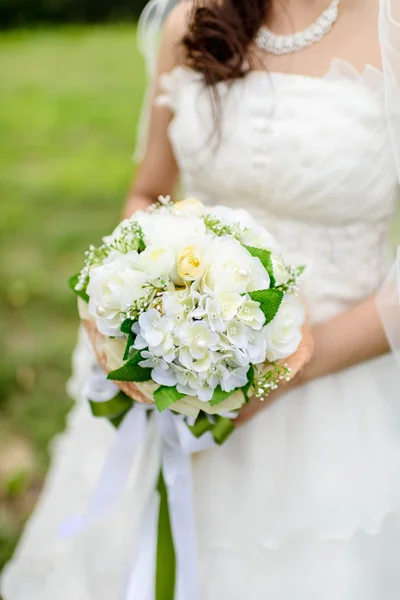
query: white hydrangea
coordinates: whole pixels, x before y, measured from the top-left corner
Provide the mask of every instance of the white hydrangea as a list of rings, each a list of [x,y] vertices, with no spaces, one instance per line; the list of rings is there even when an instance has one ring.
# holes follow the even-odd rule
[[[142,350],[141,355],[143,359],[139,364],[142,368],[152,368],[152,373],[151,375],[153,380],[160,385],[170,386],[174,386],[177,382],[176,374],[170,363],[163,359],[155,355],[151,351]]]
[[[154,356],[161,357],[168,363],[172,362],[175,356],[175,350],[173,338],[173,333],[174,325],[171,319],[161,315],[157,310],[153,308],[140,315],[138,323],[139,327],[138,334],[135,341],[135,348],[141,350],[148,347]]]

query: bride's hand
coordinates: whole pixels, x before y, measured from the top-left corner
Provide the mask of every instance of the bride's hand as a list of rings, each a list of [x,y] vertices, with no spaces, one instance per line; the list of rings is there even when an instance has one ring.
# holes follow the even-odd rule
[[[283,362],[291,369],[290,377],[290,381],[281,383],[277,389],[269,394],[267,398],[263,401],[255,397],[239,411],[238,417],[235,421],[235,426],[239,426],[245,423],[252,418],[255,414],[269,406],[279,398],[284,393],[301,383],[301,373],[304,367],[312,357],[314,346],[311,330],[308,326],[304,326],[302,331],[303,337],[297,352]]]

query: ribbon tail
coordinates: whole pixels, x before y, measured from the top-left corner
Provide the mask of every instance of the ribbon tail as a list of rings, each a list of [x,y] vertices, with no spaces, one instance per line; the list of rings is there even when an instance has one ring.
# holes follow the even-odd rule
[[[159,494],[155,493],[146,511],[141,529],[139,553],[136,557],[134,564],[126,589],[124,600],[154,600],[155,596],[155,581],[156,563],[157,541],[158,517],[160,501]]]
[[[184,453],[180,448],[174,448],[164,445],[163,452],[163,471],[168,493],[168,500],[172,533],[176,557],[176,583],[175,600],[199,600],[198,589],[197,558],[197,546],[195,522],[193,490],[191,456]]]
[[[116,437],[102,471],[96,487],[83,515],[71,519],[62,525],[60,533],[62,537],[69,537],[81,532],[85,528],[89,527],[106,515],[120,496],[123,490],[132,467],[134,457],[145,436],[147,423],[145,410],[136,405],[126,416],[116,433]]]

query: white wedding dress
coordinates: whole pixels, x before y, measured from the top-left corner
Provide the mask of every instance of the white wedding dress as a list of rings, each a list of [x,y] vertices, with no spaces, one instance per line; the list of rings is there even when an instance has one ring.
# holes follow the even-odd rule
[[[399,381],[392,355],[387,356],[315,381],[286,394],[234,434],[224,446],[200,454],[194,459],[195,497],[201,577],[200,600],[400,600],[400,402]],[[219,84],[223,106],[221,140],[210,140],[213,118],[211,102],[198,74],[182,67],[163,77],[164,94],[157,100],[175,111],[169,134],[180,166],[185,192],[207,202],[245,208],[277,236],[291,261],[307,265],[303,286],[312,322],[329,319],[377,291],[389,270],[388,226],[400,192],[385,119],[382,73],[368,65],[361,75],[343,61],[334,61],[324,78],[254,72],[231,86]],[[158,473],[152,457],[156,433],[150,432],[124,495],[108,518],[73,540],[61,539],[57,531],[64,519],[84,508],[115,434],[111,426],[91,417],[80,392],[92,356],[83,341],[77,350],[72,388],[79,401],[69,418],[66,433],[59,437],[54,447],[53,464],[40,502],[26,529],[14,559],[6,569],[1,586],[5,600],[123,600],[127,573],[134,557],[141,514]]]

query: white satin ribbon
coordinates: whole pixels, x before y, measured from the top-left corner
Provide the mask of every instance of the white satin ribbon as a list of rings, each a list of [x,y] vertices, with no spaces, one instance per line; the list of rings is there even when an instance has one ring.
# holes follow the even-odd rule
[[[124,595],[124,600],[153,600],[155,596],[156,564],[158,527],[158,518],[160,501],[158,493],[155,492],[152,500],[146,510],[142,523],[140,537],[140,548],[139,553],[135,560],[131,573],[129,575],[128,581]]]
[[[72,518],[61,527],[61,536],[70,537],[89,527],[106,515],[123,491],[132,466],[133,459],[138,449],[145,437],[147,420],[146,411],[142,409],[142,406],[138,406],[127,414],[120,427],[105,463],[94,491],[82,516]]]
[[[73,536],[93,524],[106,515],[124,490],[137,450],[145,438],[148,424],[148,412],[151,411],[162,439],[160,462],[168,494],[169,513],[176,558],[176,573],[175,600],[199,600],[197,574],[196,539],[193,492],[191,454],[214,446],[215,442],[211,433],[207,432],[199,438],[194,437],[185,423],[183,416],[167,411],[160,413],[152,409],[152,405],[143,405],[136,403],[125,417],[116,433],[116,437],[93,494],[83,515],[66,523],[62,529],[62,536]],[[159,498],[155,489],[153,500],[147,508],[143,519],[139,551],[128,579],[124,600],[155,600],[155,580]],[[96,370],[89,379],[85,389],[86,396],[93,401],[104,401],[110,390],[106,377]],[[103,376],[104,389],[100,383]],[[107,385],[108,392],[104,392]]]

